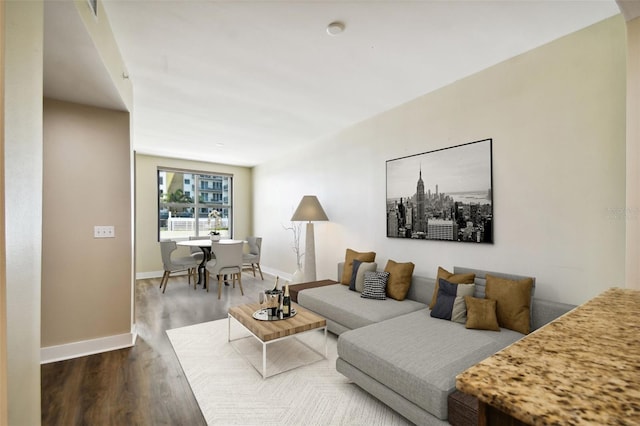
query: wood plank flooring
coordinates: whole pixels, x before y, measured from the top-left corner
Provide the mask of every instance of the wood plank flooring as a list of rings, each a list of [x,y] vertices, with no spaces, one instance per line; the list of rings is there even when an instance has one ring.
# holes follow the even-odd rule
[[[265,281],[253,278],[251,272],[244,272],[242,277],[245,296],[241,296],[239,287],[224,286],[221,300],[217,300],[217,288],[212,288],[208,294],[200,287],[195,290],[187,285],[186,276],[171,277],[164,296],[159,288],[160,278],[140,280],[136,282],[135,301],[138,338],[135,347],[45,365],[41,366],[42,382],[42,425],[202,425],[206,424],[165,332],[169,329],[225,318],[229,307],[258,300],[258,293],[273,284],[273,279],[265,274]]]

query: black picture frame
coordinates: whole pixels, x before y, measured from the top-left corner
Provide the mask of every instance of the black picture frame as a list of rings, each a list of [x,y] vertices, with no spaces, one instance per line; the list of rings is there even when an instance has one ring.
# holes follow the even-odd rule
[[[388,238],[409,238],[413,239],[493,244],[494,217],[493,212],[492,142],[490,138],[386,161],[386,230]]]

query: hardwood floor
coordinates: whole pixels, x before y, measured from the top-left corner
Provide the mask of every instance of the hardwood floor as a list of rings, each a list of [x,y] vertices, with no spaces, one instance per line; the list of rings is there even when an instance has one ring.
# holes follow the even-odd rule
[[[213,286],[208,294],[200,287],[196,290],[188,286],[185,276],[170,278],[165,295],[159,289],[160,278],[137,280],[135,294],[137,331],[138,335],[135,347],[45,365],[41,366],[42,382],[42,425],[206,425],[205,421],[165,332],[169,329],[225,318],[229,307],[258,300],[258,293],[273,284],[272,277],[265,275],[265,281],[254,278],[251,272],[244,272],[242,277],[245,296],[241,296],[239,288],[224,287],[221,301],[217,299],[217,288]]]

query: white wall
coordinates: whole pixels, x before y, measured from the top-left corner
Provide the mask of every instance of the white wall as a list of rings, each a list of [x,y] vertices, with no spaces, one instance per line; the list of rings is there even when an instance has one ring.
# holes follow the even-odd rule
[[[7,313],[8,421],[9,425],[39,425],[41,420],[40,387],[40,305],[42,195],[42,110],[43,4],[41,0],[24,2],[12,1],[5,3],[5,96],[4,100],[5,122],[5,180],[6,284]]]
[[[376,251],[380,268],[390,259],[415,262],[415,274],[434,277],[438,266],[451,268],[456,265],[536,276],[538,297],[579,304],[611,286],[624,286],[625,252],[625,223],[612,213],[625,206],[625,25],[620,15],[495,66],[366,121],[318,143],[315,148],[296,152],[254,169],[254,224],[256,235],[261,235],[270,249],[262,251],[263,268],[282,274],[295,271],[295,257],[291,250],[291,234],[283,229],[303,194],[317,194],[331,222],[315,223],[316,251],[318,278],[335,278],[336,263],[344,258],[345,248]],[[385,234],[385,160],[493,137],[494,245],[389,239]]]

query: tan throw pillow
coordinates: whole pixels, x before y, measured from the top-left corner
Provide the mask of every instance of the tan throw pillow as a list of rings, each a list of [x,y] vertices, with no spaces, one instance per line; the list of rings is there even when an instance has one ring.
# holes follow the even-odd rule
[[[439,266],[434,290],[429,308],[433,309],[436,303],[438,294],[439,286],[439,282],[441,278],[442,278],[451,283],[460,284],[473,284],[475,279],[475,273],[459,274],[454,274],[449,272],[443,268]]]
[[[341,279],[341,283],[345,285],[349,285],[351,280],[352,274],[353,260],[355,259],[359,260],[363,262],[374,262],[376,254],[375,252],[363,252],[361,253],[347,248],[346,252],[344,265],[343,272]]]
[[[483,299],[466,296],[464,298],[466,304],[467,312],[466,328],[473,329],[500,331],[496,314],[496,301],[491,299]]]
[[[496,308],[498,323],[501,327],[507,328],[525,334],[530,333],[530,311],[531,295],[533,284],[533,279],[529,278],[518,280],[512,280],[498,277],[486,274],[486,285],[485,298],[488,299],[496,300],[497,304]]]
[[[398,263],[389,259],[385,267],[385,271],[390,273],[386,289],[388,297],[401,301],[405,299],[408,291],[411,285],[412,274],[415,266],[412,262]]]

